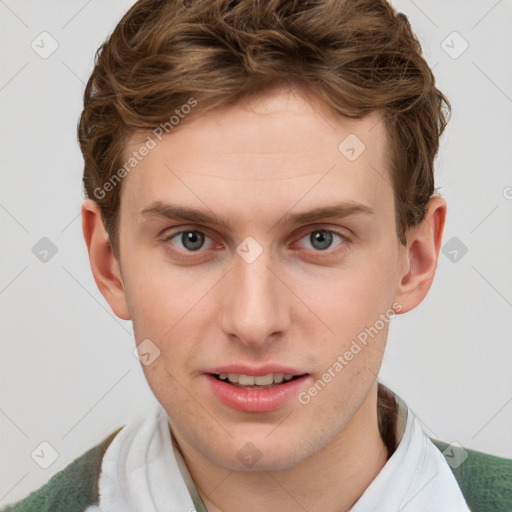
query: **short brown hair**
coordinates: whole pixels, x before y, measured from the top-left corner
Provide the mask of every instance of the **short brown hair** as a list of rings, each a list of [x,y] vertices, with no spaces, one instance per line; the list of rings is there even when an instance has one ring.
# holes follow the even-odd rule
[[[323,100],[342,116],[360,118],[375,111],[382,113],[390,143],[388,158],[395,200],[397,236],[404,244],[406,229],[424,219],[427,203],[434,192],[434,159],[451,110],[450,101],[435,87],[435,79],[406,17],[394,10],[386,0],[138,0],[125,15],[96,54],[95,66],[84,93],[84,108],[79,121],[78,136],[85,163],[83,180],[86,196],[98,202],[114,251],[118,255],[118,227],[121,186],[111,182],[127,174],[120,171],[126,159],[126,142],[136,130],[152,131],[160,124],[169,123],[170,115],[194,98],[195,108],[187,117],[192,118],[216,107],[232,105],[247,97],[273,89],[277,86],[294,84],[305,88]],[[97,194],[109,182],[108,193]]]

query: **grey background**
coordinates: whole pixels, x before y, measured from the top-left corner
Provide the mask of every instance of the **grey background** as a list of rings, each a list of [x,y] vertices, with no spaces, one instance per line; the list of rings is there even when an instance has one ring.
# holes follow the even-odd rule
[[[1,150],[0,215],[2,246],[0,265],[0,311],[1,333],[0,381],[0,504],[11,503],[46,482],[50,477],[154,400],[132,351],[134,347],[131,324],[115,317],[94,284],[82,238],[80,218],[82,158],[75,138],[84,84],[90,74],[95,50],[132,2],[125,0],[54,1],[0,0],[0,146]],[[454,113],[443,140],[437,163],[437,183],[449,206],[444,245],[434,284],[426,300],[415,310],[393,320],[381,379],[407,401],[430,433],[448,442],[512,458],[512,345],[509,340],[512,326],[512,184],[511,159],[512,70],[510,65],[512,5],[510,0],[393,1],[409,18],[441,88],[452,102]],[[50,51],[53,38],[59,46],[53,54],[44,59],[31,47],[32,41],[40,53]]]

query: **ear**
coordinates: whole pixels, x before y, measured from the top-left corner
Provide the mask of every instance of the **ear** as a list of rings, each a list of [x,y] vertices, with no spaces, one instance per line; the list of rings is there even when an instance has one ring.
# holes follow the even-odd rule
[[[113,312],[120,318],[126,320],[130,319],[127,304],[124,286],[118,262],[114,256],[113,250],[111,246],[109,238],[104,227],[103,219],[100,208],[96,202],[90,199],[86,199],[82,205],[82,226],[84,238],[87,246],[91,268],[96,283],[100,291],[110,305]]]
[[[406,247],[401,247],[404,264],[397,287],[394,300],[400,303],[402,307],[397,313],[404,313],[413,309],[421,303],[427,294],[432,284],[437,266],[445,224],[447,207],[444,199],[435,193],[429,201],[425,218],[421,223],[408,230],[406,236]]]

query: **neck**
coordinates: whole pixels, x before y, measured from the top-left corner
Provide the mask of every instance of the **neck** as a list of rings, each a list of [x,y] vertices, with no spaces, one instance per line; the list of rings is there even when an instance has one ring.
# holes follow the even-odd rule
[[[242,503],[244,511],[277,510],[288,512],[303,510],[310,512],[345,512],[357,501],[385,464],[388,457],[388,450],[380,434],[377,415],[377,383],[362,406],[343,430],[331,443],[311,457],[290,468],[276,471],[244,472],[233,472],[193,453],[188,449],[182,449],[182,454],[201,498],[209,512],[234,512],[240,510]]]

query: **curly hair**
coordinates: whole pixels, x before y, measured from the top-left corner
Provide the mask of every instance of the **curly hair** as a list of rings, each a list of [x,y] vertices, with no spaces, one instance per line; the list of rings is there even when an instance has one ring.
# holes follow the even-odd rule
[[[304,87],[326,103],[339,115],[359,119],[375,111],[382,113],[389,142],[388,158],[394,193],[397,237],[403,245],[408,227],[416,225],[425,217],[427,203],[434,192],[434,161],[451,109],[449,101],[436,87],[434,75],[422,54],[422,49],[405,15],[399,13],[385,0],[140,0],[131,7],[96,53],[95,66],[86,86],[83,111],[78,122],[78,136],[84,159],[83,182],[86,196],[97,200],[115,255],[118,247],[119,208],[122,185],[108,187],[108,193],[94,194],[117,176],[126,160],[126,144],[133,133],[140,130],[150,131],[169,121],[169,116],[194,100],[194,107],[183,122],[217,107],[232,105],[252,95],[260,94],[279,86],[292,84]]]

